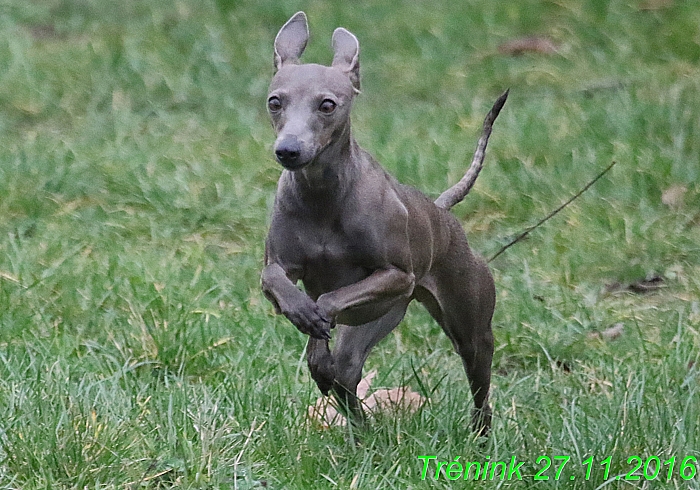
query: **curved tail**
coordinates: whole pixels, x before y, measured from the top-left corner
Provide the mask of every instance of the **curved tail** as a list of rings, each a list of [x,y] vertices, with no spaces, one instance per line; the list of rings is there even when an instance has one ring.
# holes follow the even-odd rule
[[[473,186],[483,165],[486,149],[490,135],[492,131],[492,125],[499,114],[507,99],[510,90],[506,90],[496,101],[484,120],[482,133],[478,141],[471,165],[460,181],[442,193],[434,202],[439,207],[448,210],[458,203],[463,200]]]

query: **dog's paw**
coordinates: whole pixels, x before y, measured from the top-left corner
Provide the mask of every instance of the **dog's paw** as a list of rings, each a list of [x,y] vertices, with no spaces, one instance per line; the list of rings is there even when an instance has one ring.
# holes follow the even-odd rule
[[[330,340],[331,336],[330,331],[333,325],[333,321],[325,314],[311,298],[306,297],[307,300],[301,304],[297,304],[295,308],[283,312],[286,317],[303,333],[317,339],[326,340]]]
[[[481,409],[474,408],[472,412],[472,427],[474,432],[480,437],[487,437],[490,431],[492,420],[492,412],[490,406],[487,404]]]
[[[307,360],[310,372],[320,391],[327,396],[334,383],[335,377],[335,366],[334,361],[329,349],[327,341],[320,341],[326,345],[316,348],[312,347],[312,342],[319,342],[311,339],[307,349]]]

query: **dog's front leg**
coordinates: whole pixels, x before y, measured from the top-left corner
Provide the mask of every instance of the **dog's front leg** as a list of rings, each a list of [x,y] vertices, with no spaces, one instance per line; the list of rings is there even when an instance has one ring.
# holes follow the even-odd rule
[[[347,325],[361,325],[377,319],[383,316],[398,304],[407,301],[412,295],[415,284],[415,277],[413,273],[407,272],[393,266],[375,271],[363,280],[321,295],[316,303],[322,316]]]
[[[297,287],[288,276],[282,266],[277,263],[271,263],[264,267],[261,279],[262,289],[266,297],[274,306],[276,311],[287,317],[301,332],[309,335],[314,338],[326,340],[330,339],[330,330],[333,325],[332,317],[327,315],[311,298]]]
[[[336,374],[334,358],[330,350],[328,340],[310,337],[307,344],[306,352],[307,362],[312,378],[316,383],[319,389],[324,395],[328,395],[330,390],[333,386]]]

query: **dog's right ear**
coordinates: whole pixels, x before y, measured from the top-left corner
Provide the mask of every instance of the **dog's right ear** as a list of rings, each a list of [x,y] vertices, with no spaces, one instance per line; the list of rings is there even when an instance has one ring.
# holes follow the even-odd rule
[[[274,43],[274,65],[276,70],[281,69],[284,64],[298,64],[300,57],[304,51],[309,37],[307,18],[304,12],[300,10],[285,23],[276,36]]]

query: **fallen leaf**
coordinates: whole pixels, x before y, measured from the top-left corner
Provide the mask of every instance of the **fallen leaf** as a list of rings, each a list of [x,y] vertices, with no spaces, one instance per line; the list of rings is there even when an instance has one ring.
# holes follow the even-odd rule
[[[589,334],[589,338],[596,338],[606,340],[608,341],[613,340],[619,337],[623,334],[624,330],[624,323],[618,323],[614,325],[601,332],[593,332]]]
[[[405,386],[394,388],[377,390],[373,393],[369,393],[372,381],[377,374],[376,370],[372,370],[358,383],[357,394],[365,410],[370,414],[382,411],[403,411],[407,413],[414,413],[427,401],[424,397]],[[332,426],[347,426],[347,418],[338,411],[331,397],[322,396],[318,398],[315,404],[308,407],[307,412],[309,418],[317,423],[323,428],[328,428]]]
[[[630,284],[628,287],[629,291],[641,294],[656,290],[662,287],[664,283],[664,279],[660,276],[656,275],[652,275],[643,280],[640,280]]]
[[[50,24],[38,24],[29,27],[29,31],[32,37],[37,40],[44,40],[55,39],[60,37],[54,25]]]
[[[558,49],[557,47],[551,39],[544,37],[533,36],[529,37],[515,39],[502,44],[497,48],[500,53],[512,56],[519,56],[525,53],[530,52],[549,55],[557,53]]]
[[[376,376],[377,372],[376,370],[371,370],[366,376],[362,378],[358,385],[357,390],[357,394],[358,398],[362,400],[366,398],[370,388],[372,381]]]
[[[425,398],[416,392],[412,391],[410,387],[402,386],[402,387],[387,389],[379,389],[363,400],[363,405],[369,412],[399,410],[409,413],[415,413],[425,402]]]
[[[623,292],[630,292],[640,294],[648,293],[662,288],[664,284],[664,278],[658,275],[651,275],[643,279],[627,284],[616,282],[606,285],[605,290],[610,293]]]
[[[687,191],[687,187],[681,184],[676,184],[663,191],[661,197],[661,202],[667,206],[673,209],[678,209],[683,206],[684,197]]]
[[[307,412],[309,418],[319,424],[321,428],[328,428],[332,426],[345,426],[347,423],[346,417],[338,412],[338,410],[332,405],[330,397],[323,396],[318,398],[315,404],[308,407]]]

